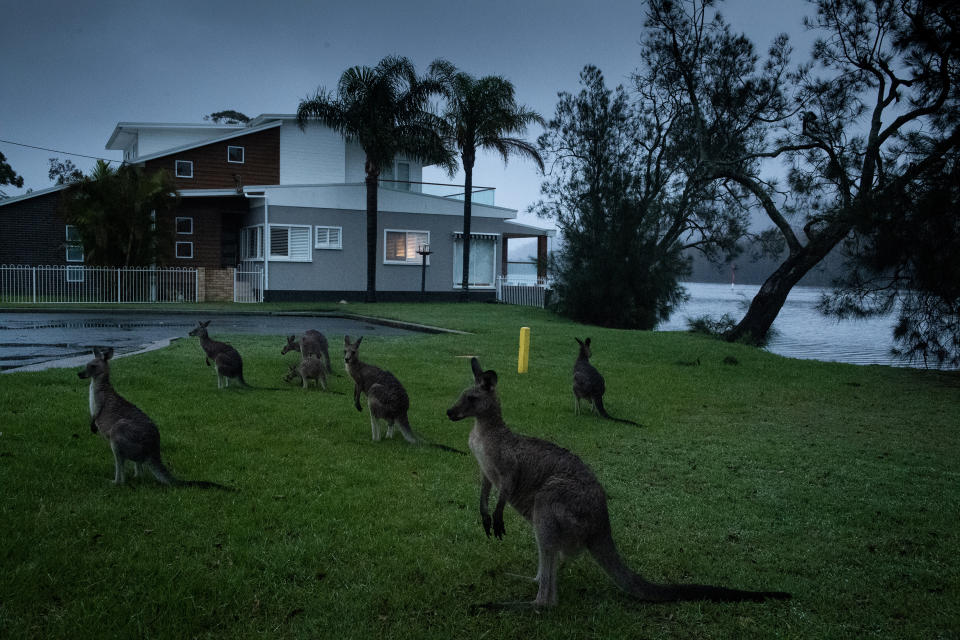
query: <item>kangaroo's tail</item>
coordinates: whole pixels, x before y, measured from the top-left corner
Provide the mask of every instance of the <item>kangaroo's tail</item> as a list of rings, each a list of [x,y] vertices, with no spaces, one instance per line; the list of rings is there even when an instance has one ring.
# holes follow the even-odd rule
[[[177,478],[169,471],[158,457],[149,462],[151,470],[158,481],[169,486],[188,486],[192,487],[217,489],[225,491],[235,491],[237,490],[214,482],[204,481],[182,480]]]
[[[333,369],[332,371],[331,361],[328,348],[322,348],[322,353],[324,365],[327,374],[333,375]]]
[[[467,452],[445,445],[431,442],[423,438],[414,432],[410,426],[408,418],[405,414],[397,422],[406,440],[413,444],[421,444],[447,451],[456,453],[467,456]]]
[[[465,451],[445,445],[431,442],[427,442],[428,446],[434,447],[446,451],[460,454],[461,455],[469,455]]]
[[[638,426],[642,426],[636,422],[626,419],[614,417],[607,413],[603,404],[602,395],[596,398],[594,403],[598,413],[602,417],[609,420]]]
[[[647,581],[640,575],[632,571],[622,560],[611,537],[608,535],[588,548],[595,559],[621,589],[637,599],[650,602],[666,602],[700,600],[706,600],[718,602],[731,602],[748,601],[759,602],[768,599],[788,599],[792,596],[787,592],[771,591],[750,591],[717,586],[696,584],[658,584]]]
[[[412,444],[418,444],[425,443],[425,440],[413,431],[405,411],[396,421],[396,423],[399,427],[405,439]]]

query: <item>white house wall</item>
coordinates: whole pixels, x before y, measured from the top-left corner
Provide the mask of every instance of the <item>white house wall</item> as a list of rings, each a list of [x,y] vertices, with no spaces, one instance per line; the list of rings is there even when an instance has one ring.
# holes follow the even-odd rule
[[[365,179],[365,154],[357,141],[353,141],[345,144],[345,182],[350,183],[363,183]]]
[[[342,136],[328,127],[314,123],[309,124],[305,130],[301,130],[295,121],[284,121],[280,130],[280,185],[287,185],[339,183],[349,182],[345,177],[346,150]]]
[[[209,130],[169,129],[145,129],[139,129],[136,147],[136,156],[141,157],[171,149],[204,141],[213,138],[215,134],[222,135],[230,131],[221,131],[213,132]]]
[[[366,211],[366,191],[364,184],[331,184],[315,186],[264,187],[271,205],[334,209],[349,209]],[[382,212],[397,212],[407,214],[445,215],[462,218],[464,201],[438,196],[380,188],[378,192],[378,209]],[[472,207],[472,218],[488,218],[507,219],[516,217],[516,210],[475,203]]]
[[[311,262],[270,261],[268,289],[273,292],[357,292],[366,290],[366,219],[363,211],[278,206],[271,203],[269,210],[270,224],[338,226],[342,228],[342,249],[336,250],[311,248]],[[456,292],[453,280],[454,237],[456,232],[462,232],[462,218],[442,215],[413,216],[396,212],[380,212],[377,244],[377,290],[385,292],[405,291],[416,292],[420,291],[421,268],[419,264],[383,264],[383,230],[429,231],[432,254],[427,269],[426,290],[433,292]],[[501,220],[480,218],[473,221],[472,232],[498,234],[513,231]],[[251,217],[244,221],[244,226],[256,223],[263,218],[261,211],[251,211]],[[501,244],[497,242],[496,264],[499,271]]]

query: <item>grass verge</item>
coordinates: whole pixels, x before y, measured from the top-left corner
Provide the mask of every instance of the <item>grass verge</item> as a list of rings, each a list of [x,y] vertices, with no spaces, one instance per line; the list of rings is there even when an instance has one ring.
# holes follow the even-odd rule
[[[615,331],[579,326],[542,311],[482,304],[350,305],[348,311],[464,330],[472,333],[364,339],[361,357],[393,371],[410,391],[412,426],[430,440],[465,449],[469,424],[449,422],[443,414],[470,381],[469,354],[498,371],[505,418],[519,432],[550,439],[574,451],[592,466],[608,491],[615,538],[632,567],[656,581],[690,581],[793,592],[790,603],[645,605],[626,598],[587,556],[567,561],[560,575],[560,607],[540,614],[477,611],[476,603],[533,598],[536,586],[508,574],[536,572],[535,544],[528,524],[508,508],[504,541],[487,540],[476,513],[480,478],[473,458],[394,441],[370,442],[368,417],[352,407],[352,384],[341,369],[327,392],[305,391],[281,381],[294,354],[279,356],[283,337],[224,336],[244,355],[246,379],[260,388],[219,390],[194,338],[180,340],[167,349],[113,361],[115,389],[149,413],[160,427],[165,462],[180,478],[213,480],[237,487],[238,493],[162,488],[150,477],[130,480],[127,487],[112,486],[112,458],[106,443],[88,432],[87,386],[72,369],[3,375],[0,389],[0,637],[337,637],[721,638],[956,638],[960,629],[960,474],[957,417],[960,413],[960,375],[949,373],[798,361],[689,334]],[[645,425],[640,429],[573,413],[570,385],[577,337],[593,337],[595,364],[607,378],[607,410]],[[532,328],[530,373],[516,374],[518,327]],[[329,335],[335,364],[343,336]]]

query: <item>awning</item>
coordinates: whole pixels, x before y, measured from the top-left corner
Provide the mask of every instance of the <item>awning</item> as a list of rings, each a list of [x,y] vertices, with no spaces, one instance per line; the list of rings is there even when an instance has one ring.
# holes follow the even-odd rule
[[[496,240],[499,238],[499,234],[485,233],[470,233],[471,239]],[[462,239],[464,234],[461,232],[455,232],[453,236],[457,239]]]

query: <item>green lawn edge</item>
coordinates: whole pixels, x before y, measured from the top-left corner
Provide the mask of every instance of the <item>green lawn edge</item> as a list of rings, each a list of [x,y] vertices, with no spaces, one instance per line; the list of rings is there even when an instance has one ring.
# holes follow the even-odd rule
[[[281,380],[294,354],[280,355],[284,337],[210,334],[233,343],[244,356],[246,379],[257,388],[219,390],[195,339],[185,337],[161,350],[115,360],[112,378],[117,391],[146,411],[159,425],[165,460],[176,475],[234,485],[237,493],[162,488],[149,476],[115,488],[107,443],[89,432],[87,385],[72,368],[0,375],[0,637],[338,637],[727,638],[956,638],[960,629],[960,449],[957,436],[960,381],[958,373],[795,360],[686,333],[624,331],[582,326],[536,308],[475,304],[256,305],[255,312],[348,313],[441,327],[465,332],[365,338],[360,356],[395,373],[411,395],[410,423],[426,438],[465,450],[469,424],[448,422],[444,413],[471,379],[468,355],[497,370],[505,419],[516,431],[552,440],[583,457],[607,489],[615,538],[627,563],[650,579],[791,591],[791,602],[646,605],[623,596],[588,556],[567,560],[560,574],[560,606],[548,612],[489,612],[475,606],[490,601],[531,599],[537,587],[510,574],[534,575],[537,555],[530,527],[508,507],[504,541],[486,539],[478,518],[479,473],[472,457],[409,445],[400,438],[371,443],[368,416],[352,407],[352,384],[339,365],[343,335],[328,335],[336,371],[328,392],[304,391]],[[638,428],[573,413],[571,378],[577,337],[592,337],[595,364],[607,379],[606,409],[644,425]],[[530,372],[517,374],[518,335],[521,326],[531,327]],[[236,305],[176,305],[189,314],[237,309]]]

